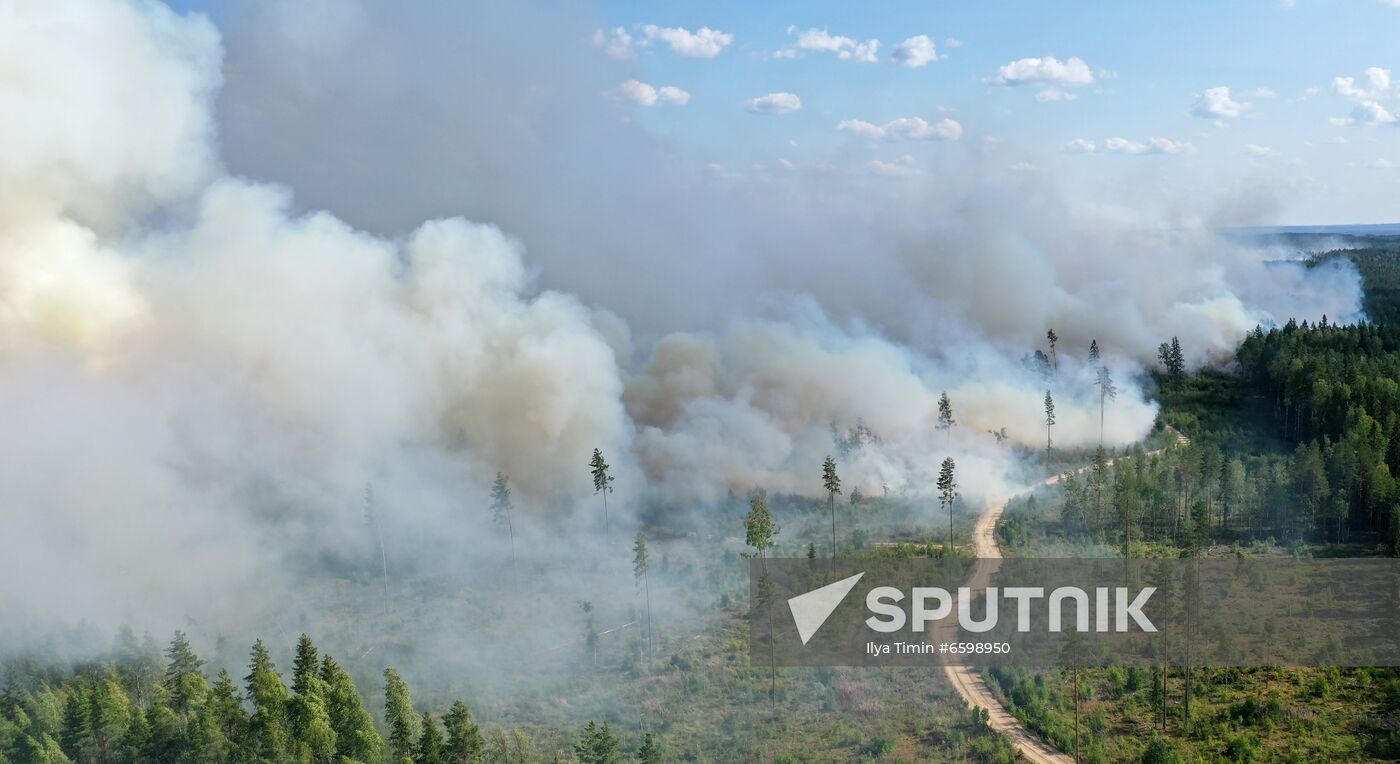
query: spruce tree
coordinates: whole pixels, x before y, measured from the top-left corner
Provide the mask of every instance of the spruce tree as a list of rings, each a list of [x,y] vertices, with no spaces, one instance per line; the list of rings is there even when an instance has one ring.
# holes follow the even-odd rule
[[[246,737],[247,719],[242,707],[238,691],[227,669],[222,669],[219,674],[210,692],[208,701],[202,706],[192,724],[192,748],[196,761],[226,762],[249,758],[240,755]]]
[[[1047,430],[1047,456],[1053,447],[1052,432],[1052,428],[1056,422],[1055,417],[1055,407],[1051,391],[1047,388],[1044,399],[1045,423]]]
[[[80,691],[75,688],[67,696],[65,701],[59,739],[60,746],[69,759],[78,761],[83,758],[90,741],[87,708]]]
[[[1056,348],[1059,337],[1052,328],[1047,331],[1047,337],[1049,348],[1049,354],[1053,373],[1057,375],[1058,370]]]
[[[289,728],[287,714],[289,695],[263,642],[260,638],[255,643],[251,655],[249,675],[245,678],[247,698],[253,709],[250,731],[257,756],[273,761],[279,761],[290,755]]]
[[[325,655],[321,665],[320,676],[324,689],[328,718],[336,736],[338,757],[372,763],[383,758],[384,741],[375,728],[373,716],[364,706],[361,696],[350,675],[329,655]]]
[[[638,750],[638,760],[640,764],[660,764],[661,760],[660,750],[651,732],[645,733],[642,747]]]
[[[182,718],[187,718],[194,707],[204,702],[208,692],[207,682],[201,670],[204,663],[194,652],[184,632],[177,630],[165,654],[167,658],[167,667],[164,675],[163,684],[169,695],[171,708]]]
[[[459,700],[454,702],[444,719],[447,736],[446,747],[446,761],[450,764],[476,764],[482,760],[484,745],[484,739],[467,706]]]
[[[444,739],[437,723],[426,711],[422,716],[421,723],[422,731],[414,748],[413,759],[414,764],[447,764]]]
[[[320,667],[320,661],[317,650],[308,635],[304,633],[299,636],[293,664],[293,678],[292,689],[293,693],[304,696],[313,690],[313,681],[317,678]]]
[[[620,762],[618,742],[607,722],[600,726],[590,720],[585,726],[579,738],[574,745],[574,753],[581,764],[616,764]]]
[[[414,748],[419,734],[418,719],[414,710],[408,685],[396,671],[391,668],[386,668],[383,675],[385,680],[385,724],[389,731],[388,744],[391,761],[395,764],[412,764]]]
[[[1174,380],[1178,385],[1183,382],[1185,373],[1184,356],[1178,336],[1173,336],[1171,342],[1169,372]]]

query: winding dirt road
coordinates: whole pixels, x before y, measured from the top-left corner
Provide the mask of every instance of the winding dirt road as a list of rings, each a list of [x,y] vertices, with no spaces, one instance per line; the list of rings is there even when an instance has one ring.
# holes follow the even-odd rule
[[[1074,758],[1057,750],[1031,731],[1008,711],[993,694],[975,668],[962,665],[944,665],[945,673],[951,683],[968,704],[988,711],[990,728],[1006,737],[1027,761],[1037,764],[1073,764]],[[988,586],[999,568],[1003,556],[995,535],[996,529],[1009,500],[1043,486],[1053,485],[1062,478],[1057,474],[1034,486],[1027,487],[1009,496],[991,498],[973,528],[973,540],[977,560],[972,574],[965,585],[974,590]],[[1189,445],[1190,439],[1174,430],[1178,444]],[[1158,450],[1144,454],[1149,456],[1163,453]],[[1074,471],[1081,472],[1090,468],[1085,467]]]

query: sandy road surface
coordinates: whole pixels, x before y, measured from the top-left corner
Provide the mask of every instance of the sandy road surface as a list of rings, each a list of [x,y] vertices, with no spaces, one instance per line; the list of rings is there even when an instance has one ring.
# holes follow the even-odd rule
[[[989,714],[989,725],[994,731],[1006,736],[1027,761],[1039,764],[1073,764],[1074,758],[1057,750],[1032,732],[1006,709],[992,693],[974,667],[958,665],[945,665],[945,674],[958,693],[972,706],[986,709]],[[1010,496],[990,499],[974,527],[973,538],[977,560],[973,573],[965,585],[973,589],[987,587],[998,569],[1003,556],[995,536],[996,528],[1010,499],[1033,490],[1041,485],[1053,485],[1060,480],[1061,475],[1054,475],[1037,485],[1026,488]],[[1179,432],[1175,435],[1180,445],[1189,445],[1190,440]],[[1145,455],[1155,455],[1162,451],[1153,451]],[[1075,471],[1083,472],[1087,467]]]

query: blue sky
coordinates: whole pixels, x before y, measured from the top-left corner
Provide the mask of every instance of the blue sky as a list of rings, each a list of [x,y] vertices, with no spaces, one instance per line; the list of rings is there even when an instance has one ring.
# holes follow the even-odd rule
[[[1353,112],[1368,102],[1384,110],[1366,112],[1373,123],[1400,115],[1400,86],[1367,91],[1367,68],[1394,69],[1400,29],[1400,7],[1377,0],[1299,1],[1292,5],[1264,2],[1101,3],[1076,2],[801,4],[605,2],[599,13],[608,27],[620,27],[633,39],[626,58],[635,79],[656,87],[671,85],[690,94],[688,103],[631,104],[636,118],[648,130],[703,160],[739,173],[782,160],[791,163],[903,162],[923,173],[972,153],[992,171],[1053,172],[1086,193],[1129,185],[1161,205],[1237,186],[1264,186],[1276,192],[1278,223],[1392,222],[1400,219],[1400,123],[1367,125]],[[1094,81],[1082,84],[990,85],[1002,67],[1030,58],[1083,61]],[[931,124],[951,118],[964,129],[959,140],[871,140],[836,128],[845,119],[878,125],[914,116]],[[774,56],[798,41],[788,28],[880,43],[873,63],[816,51],[799,51],[791,59]],[[696,33],[704,26],[733,37],[711,58],[679,54],[660,34],[648,40],[645,24]],[[890,58],[898,43],[922,34],[934,42],[939,59],[917,68],[896,67]],[[743,102],[772,93],[793,93],[801,99],[801,109],[778,115],[748,113]],[[1094,144],[1091,153],[1066,150],[1076,140]],[[1353,91],[1337,85],[1338,77],[1353,77]]]

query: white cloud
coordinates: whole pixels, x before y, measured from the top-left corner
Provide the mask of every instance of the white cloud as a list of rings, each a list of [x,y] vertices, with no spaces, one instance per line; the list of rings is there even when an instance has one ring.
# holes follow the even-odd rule
[[[1378,158],[1368,163],[1367,167],[1371,169],[1384,170],[1389,170],[1396,169],[1397,165],[1384,158]]]
[[[1001,66],[992,82],[997,85],[1008,86],[1038,85],[1068,87],[1074,87],[1092,84],[1094,80],[1094,74],[1085,61],[1075,56],[1062,62],[1053,56],[1024,58]]]
[[[733,35],[706,27],[693,32],[681,27],[663,27],[648,24],[640,27],[647,43],[658,40],[668,45],[672,51],[682,56],[696,58],[711,58],[716,56],[733,41]]]
[[[617,99],[630,101],[639,105],[649,107],[661,103],[684,105],[688,103],[691,97],[687,91],[674,86],[663,86],[659,89],[647,83],[632,79],[624,82],[606,94]]]
[[[662,102],[678,105],[687,105],[692,97],[690,93],[678,87],[669,85],[659,88],[658,93],[659,97]]]
[[[1039,102],[1046,102],[1067,101],[1077,99],[1077,94],[1059,89],[1055,87],[1051,87],[1040,91],[1035,95],[1035,100]]]
[[[1255,144],[1246,144],[1244,148],[1246,154],[1252,157],[1262,158],[1276,155],[1277,152],[1272,148]]]
[[[837,124],[838,130],[874,140],[959,140],[963,133],[963,128],[957,121],[947,118],[931,123],[919,117],[904,117],[879,125],[863,120],[845,120]]]
[[[800,98],[795,94],[784,92],[778,92],[744,101],[744,108],[752,113],[763,114],[785,114],[799,110],[802,106]]]
[[[1369,126],[1391,125],[1397,122],[1397,117],[1383,105],[1375,101],[1364,101],[1356,106],[1350,115],[1351,123],[1357,123]]]
[[[602,49],[608,56],[621,60],[629,59],[634,56],[633,47],[633,38],[624,28],[619,26],[609,32],[602,29],[596,30],[592,38],[593,44]]]
[[[1152,138],[1145,142],[1140,142],[1120,137],[1113,137],[1104,141],[1101,147],[1091,141],[1083,139],[1074,139],[1065,148],[1066,152],[1084,154],[1101,152],[1132,155],[1176,155],[1191,152],[1195,150],[1192,144],[1161,137]]]
[[[1248,100],[1268,100],[1277,98],[1277,93],[1273,90],[1267,87],[1256,87],[1256,88],[1240,93],[1238,97]]]
[[[1333,91],[1356,104],[1349,117],[1331,117],[1328,121],[1337,126],[1359,124],[1369,126],[1391,125],[1400,121],[1395,112],[1400,106],[1400,89],[1394,86],[1390,70],[1378,67],[1371,67],[1366,70],[1364,84],[1359,84],[1354,77],[1336,77],[1333,82]]]
[[[877,159],[868,163],[867,168],[874,173],[889,176],[906,176],[916,174],[917,170],[914,165],[914,160],[912,156],[906,154],[893,162],[889,162]]]
[[[877,39],[872,39],[862,42],[846,36],[832,35],[825,29],[810,28],[798,33],[795,26],[789,26],[787,30],[790,37],[796,33],[797,38],[794,43],[774,53],[774,58],[787,59],[796,58],[806,52],[834,54],[839,60],[866,63],[878,62],[877,52],[881,42]]]
[[[926,35],[919,35],[908,38],[896,46],[890,60],[897,65],[906,68],[919,68],[939,59],[935,43]]]
[[[884,137],[885,133],[883,128],[870,122],[862,120],[844,120],[837,124],[837,130],[851,133],[874,140],[878,140]]]
[[[959,48],[963,46],[963,42],[959,39],[950,37],[950,38],[945,39],[944,43],[945,47],[952,48]]]
[[[1357,101],[1376,100],[1387,98],[1391,96],[1391,74],[1390,70],[1378,67],[1371,67],[1366,70],[1366,87],[1359,87],[1354,77],[1336,77],[1333,82],[1334,91],[1346,98]]]
[[[1251,107],[1249,103],[1232,99],[1229,86],[1220,86],[1207,89],[1204,93],[1198,96],[1191,110],[1192,115],[1199,117],[1221,119],[1238,117]]]

